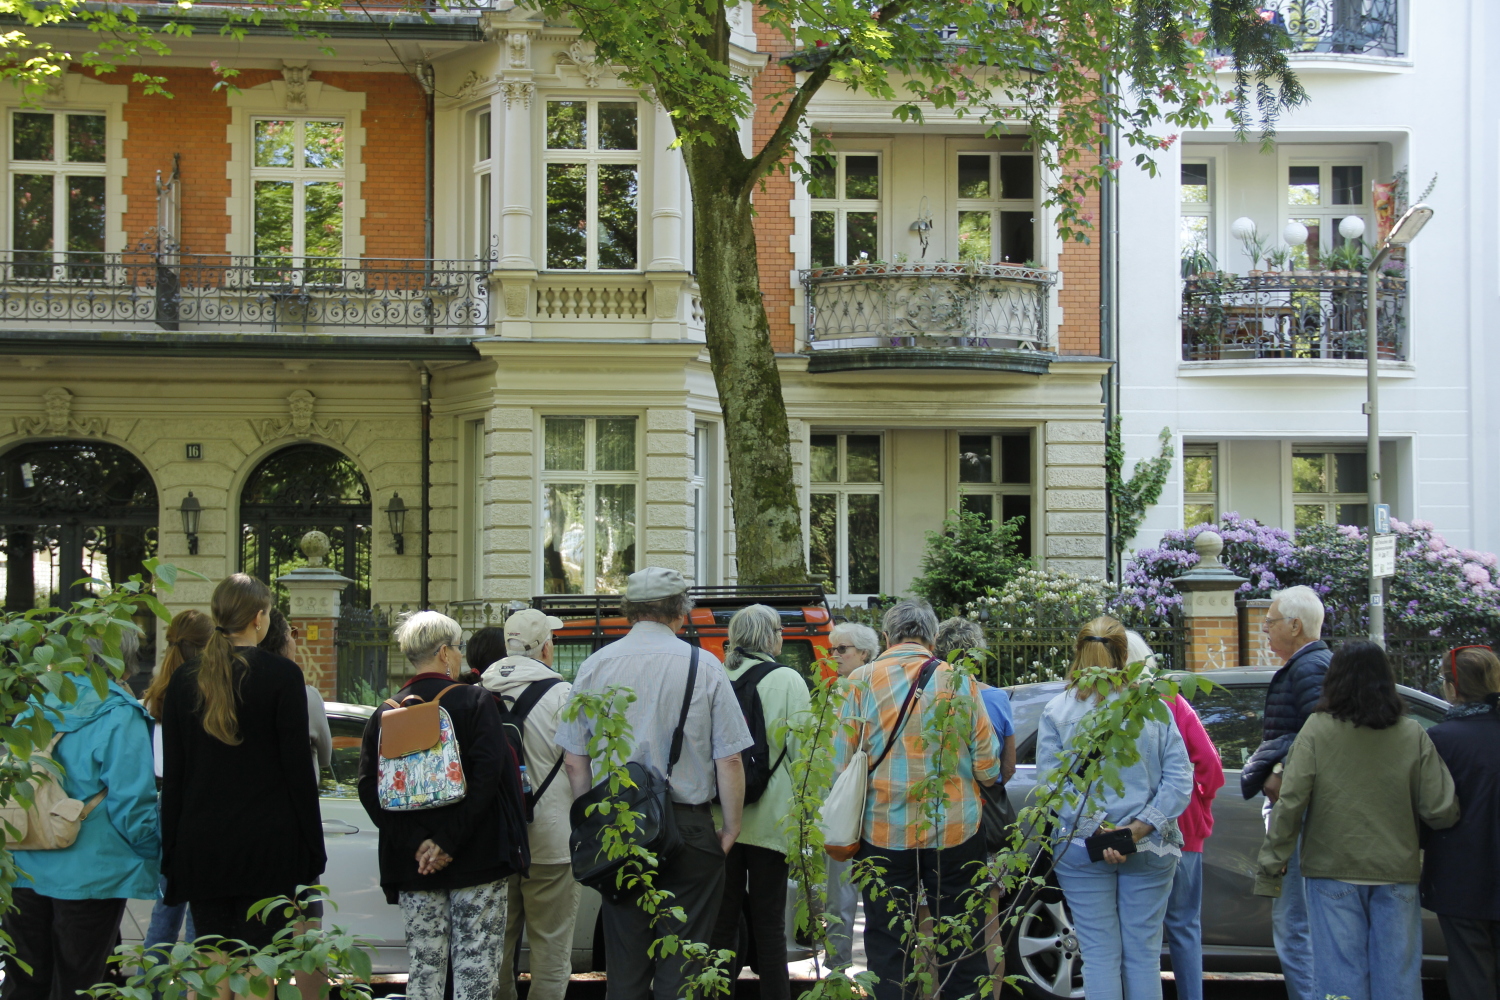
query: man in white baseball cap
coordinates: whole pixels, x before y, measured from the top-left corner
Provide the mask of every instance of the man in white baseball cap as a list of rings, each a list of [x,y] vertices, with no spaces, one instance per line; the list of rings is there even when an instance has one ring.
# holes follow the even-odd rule
[[[513,717],[520,716],[525,769],[534,814],[528,831],[532,861],[528,877],[513,875],[508,880],[508,916],[497,1000],[517,1000],[514,960],[524,927],[530,941],[531,1000],[564,1000],[571,972],[572,941],[580,887],[573,877],[569,844],[572,789],[563,768],[563,752],[555,743],[560,714],[569,699],[571,687],[554,669],[553,631],[564,626],[562,620],[530,608],[514,612],[503,625],[506,656],[485,669],[481,684],[503,702]]]

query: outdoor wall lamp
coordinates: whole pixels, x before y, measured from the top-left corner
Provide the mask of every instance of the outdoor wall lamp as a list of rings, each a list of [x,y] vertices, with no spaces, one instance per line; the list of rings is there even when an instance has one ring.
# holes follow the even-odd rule
[[[930,233],[933,227],[932,214],[928,205],[928,198],[924,195],[919,204],[919,210],[917,218],[909,227],[909,231],[917,234],[922,250],[922,256],[924,259],[929,245]]]
[[[406,506],[398,493],[393,495],[385,509],[388,519],[389,527],[393,538],[395,553],[399,555],[404,554],[404,532],[406,513]]]
[[[190,490],[182,502],[180,509],[184,533],[187,538],[189,555],[198,555],[198,534],[202,509],[200,502]]]

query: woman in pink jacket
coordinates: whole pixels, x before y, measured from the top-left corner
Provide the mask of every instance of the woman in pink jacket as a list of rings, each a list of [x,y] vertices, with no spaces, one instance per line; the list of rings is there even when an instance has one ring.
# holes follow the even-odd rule
[[[1220,756],[1193,708],[1181,695],[1176,695],[1168,704],[1187,749],[1194,771],[1194,787],[1188,807],[1177,821],[1184,842],[1165,917],[1165,937],[1168,943],[1177,996],[1181,1000],[1203,1000],[1201,917],[1203,844],[1213,830],[1212,801],[1225,782]],[[1129,632],[1129,661],[1154,660],[1154,653],[1137,633]]]

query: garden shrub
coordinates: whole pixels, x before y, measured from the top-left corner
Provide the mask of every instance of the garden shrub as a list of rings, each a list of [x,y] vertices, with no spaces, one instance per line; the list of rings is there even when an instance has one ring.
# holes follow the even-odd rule
[[[988,588],[998,588],[1027,567],[1030,562],[1018,552],[1018,541],[1025,519],[1019,516],[1008,520],[992,519],[976,512],[950,510],[942,530],[928,532],[921,575],[912,582],[912,590],[939,610],[940,617],[987,593]]]

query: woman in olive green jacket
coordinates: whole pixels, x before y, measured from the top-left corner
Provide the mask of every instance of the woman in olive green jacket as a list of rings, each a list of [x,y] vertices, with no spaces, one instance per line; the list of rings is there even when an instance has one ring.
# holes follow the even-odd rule
[[[1456,823],[1460,812],[1451,775],[1421,725],[1406,716],[1385,651],[1369,642],[1348,642],[1334,653],[1324,681],[1322,700],[1298,736],[1286,764],[1280,796],[1271,815],[1268,834],[1259,856],[1258,893],[1278,895],[1280,877],[1300,834],[1302,871],[1306,885],[1317,995],[1362,1000],[1420,1000],[1421,929],[1417,885],[1420,877],[1419,824],[1442,830]]]

